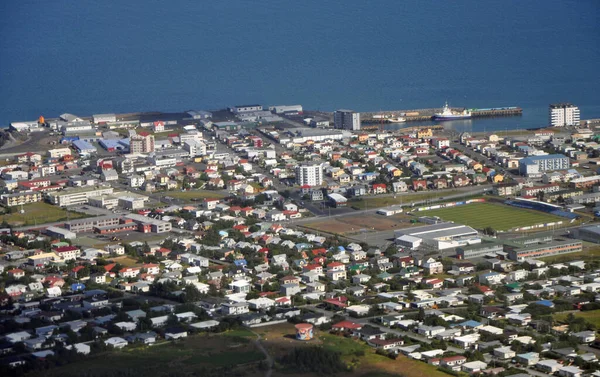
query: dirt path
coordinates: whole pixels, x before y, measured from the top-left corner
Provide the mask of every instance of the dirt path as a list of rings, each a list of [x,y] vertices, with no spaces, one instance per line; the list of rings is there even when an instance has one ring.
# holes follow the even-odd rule
[[[256,340],[252,341],[260,351],[265,355],[267,363],[268,363],[268,368],[265,374],[265,377],[271,377],[273,370],[273,359],[272,357],[266,349],[261,342],[261,336],[257,333],[251,330],[250,330],[252,333],[256,335]]]

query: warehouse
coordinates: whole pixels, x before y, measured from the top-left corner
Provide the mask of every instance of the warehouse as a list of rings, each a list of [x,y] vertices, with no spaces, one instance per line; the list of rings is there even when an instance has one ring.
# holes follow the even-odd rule
[[[76,233],[66,229],[53,226],[51,226],[46,229],[45,233],[49,236],[54,238],[65,239],[74,239],[77,237]]]
[[[394,232],[394,237],[397,243],[406,240],[406,237],[402,238],[404,236],[410,236],[422,239],[423,245],[439,250],[480,243],[481,241],[476,230],[468,226],[449,222],[435,224],[411,228],[399,229]]]
[[[88,142],[83,140],[74,140],[72,144],[75,149],[81,154],[88,154],[95,153],[97,152],[97,148]]]
[[[342,207],[347,205],[347,197],[346,199],[343,195],[336,193],[332,193],[328,195],[330,205],[337,208],[338,207]]]
[[[584,241],[598,243],[600,243],[600,225],[592,225],[584,227],[573,229],[573,236]]]
[[[456,249],[456,253],[457,259],[466,259],[482,257],[489,255],[493,255],[504,250],[504,247],[502,243],[492,242],[485,242],[480,244],[463,246]]]

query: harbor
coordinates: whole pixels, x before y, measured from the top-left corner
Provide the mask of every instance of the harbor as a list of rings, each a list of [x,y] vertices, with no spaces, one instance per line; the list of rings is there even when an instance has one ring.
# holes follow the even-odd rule
[[[376,125],[408,122],[427,121],[432,120],[435,115],[443,112],[445,108],[424,108],[426,109],[403,110],[396,110],[372,112],[361,112],[361,123],[365,125]],[[464,107],[450,107],[449,111],[456,114],[468,113],[470,118],[483,118],[496,117],[519,116],[523,114],[522,108],[518,107],[479,108],[473,109],[468,109]]]

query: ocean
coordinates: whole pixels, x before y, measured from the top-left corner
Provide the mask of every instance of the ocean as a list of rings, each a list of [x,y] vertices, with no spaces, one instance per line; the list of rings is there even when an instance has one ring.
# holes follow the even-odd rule
[[[0,126],[6,126],[12,121],[35,120],[38,116],[55,117],[65,112],[81,115],[111,112],[208,110],[239,104],[259,103],[264,105],[301,104],[307,109],[331,111],[340,108],[369,111],[441,107],[445,101],[456,107],[477,108],[519,106],[525,110],[521,117],[474,120],[457,125],[479,131],[546,126],[549,103],[570,101],[580,107],[582,118],[600,118],[600,3],[596,0],[516,0],[496,1],[464,0],[450,1],[428,0],[321,1],[243,0],[200,1],[118,0],[79,1],[61,0],[9,0],[0,2]]]

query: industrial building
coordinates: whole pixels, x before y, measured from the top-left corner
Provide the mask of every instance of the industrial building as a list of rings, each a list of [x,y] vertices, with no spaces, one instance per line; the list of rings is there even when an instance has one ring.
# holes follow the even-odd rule
[[[65,239],[74,239],[77,237],[76,233],[66,229],[53,226],[47,227],[45,233],[49,236],[54,238]]]
[[[578,107],[570,103],[559,103],[557,104],[551,104],[549,107],[549,125],[553,127],[571,126],[575,126],[580,124],[580,111]]]
[[[307,127],[298,127],[293,130],[295,135],[288,138],[284,136],[280,136],[278,140],[280,144],[295,143],[304,143],[308,141],[312,141],[316,142],[330,140],[340,140],[351,137],[351,132],[344,130],[320,129],[313,128]]]
[[[321,186],[323,179],[323,168],[321,164],[302,164],[295,167],[295,176],[297,184],[303,186],[307,185],[312,187],[315,186]]]
[[[457,259],[467,259],[483,257],[487,255],[494,255],[498,253],[504,251],[504,246],[502,243],[494,242],[483,242],[480,244],[463,246],[456,248],[456,253]]]
[[[112,113],[108,113],[110,114],[96,114],[92,115],[92,119],[93,123],[97,124],[102,123],[112,123],[117,121],[116,115]]]
[[[346,110],[342,109],[334,112],[334,128],[348,130],[357,131],[361,129],[360,114],[351,110]]]
[[[519,160],[519,173],[526,176],[533,175],[540,175],[544,172],[554,170],[567,170],[570,166],[569,158],[561,154],[549,154],[551,155],[533,156],[527,157]]]
[[[439,250],[480,243],[481,241],[476,230],[471,227],[465,225],[448,222],[441,223],[397,230],[393,233],[397,243],[402,244],[403,242],[410,241],[414,244],[414,238],[418,238],[422,240],[422,245]],[[409,238],[404,236],[411,236]]]
[[[336,208],[347,206],[347,202],[348,202],[347,198],[340,194],[336,193],[330,193],[329,195],[328,193],[329,204]]]
[[[269,107],[269,110],[274,112],[277,114],[290,113],[301,114],[303,111],[303,107],[300,105],[278,105],[280,106],[275,106]]]
[[[262,111],[263,109],[262,105],[259,105],[256,104],[252,105],[240,105],[234,106],[228,109],[232,112],[232,113],[237,114],[248,112]]]
[[[573,237],[589,242],[600,243],[600,225],[592,225],[579,228],[575,228],[572,233]]]
[[[74,140],[72,144],[75,149],[81,154],[90,154],[95,153],[97,152],[97,148],[90,143],[86,141],[82,140]]]

